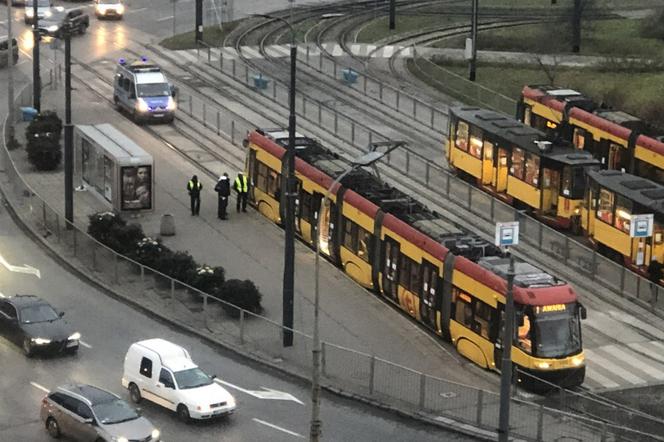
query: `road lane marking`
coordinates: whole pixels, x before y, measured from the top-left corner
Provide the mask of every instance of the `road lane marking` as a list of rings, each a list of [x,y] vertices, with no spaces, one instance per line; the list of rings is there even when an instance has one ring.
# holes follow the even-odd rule
[[[48,394],[49,392],[50,394],[50,390],[42,386],[41,385],[31,381],[30,384],[34,387]]]
[[[7,270],[11,272],[15,272],[27,274],[32,274],[37,277],[41,279],[41,275],[38,269],[26,264],[22,266],[14,265],[10,264],[1,254],[0,257],[0,265],[4,266]]]
[[[244,393],[260,399],[273,400],[284,400],[293,401],[298,403],[304,406],[304,403],[291,394],[286,392],[283,392],[269,388],[265,387],[260,387],[264,390],[249,390],[230,383],[217,378],[213,380],[219,384],[220,384],[237,390]]]
[[[628,344],[629,347],[635,350],[643,356],[656,360],[660,362],[664,362],[664,355],[657,353],[655,349],[645,346],[649,344],[653,346],[657,346],[657,344],[661,345],[662,344],[656,341],[652,341],[647,343],[634,343]],[[661,350],[664,350],[664,347],[661,347]]]
[[[593,381],[599,384],[605,388],[616,388],[620,386],[620,385],[607,377],[601,374],[595,369],[591,366],[586,366],[586,378],[591,381]]]
[[[79,343],[83,346],[89,349],[93,348],[92,347],[91,345],[81,340],[79,340]]]
[[[169,20],[172,20],[173,18],[173,16],[166,16],[168,17],[163,17],[155,20],[158,22]]]
[[[274,429],[278,430],[296,437],[304,439],[305,438],[304,436],[300,434],[283,428],[265,421],[255,418],[251,419],[256,422]]]
[[[645,380],[635,375],[612,361],[610,361],[595,352],[601,349],[590,350],[586,350],[589,362],[597,364],[617,376],[627,381],[632,384],[642,384],[646,382]]]
[[[124,15],[129,14],[140,12],[147,10],[147,8],[143,7],[143,8],[132,9],[125,11]]]
[[[605,347],[605,351],[609,352],[613,356],[633,366],[633,369],[641,371],[654,378],[660,380],[664,379],[664,372],[663,372],[656,368],[651,366],[644,361],[640,359],[620,348],[612,345],[612,346]]]

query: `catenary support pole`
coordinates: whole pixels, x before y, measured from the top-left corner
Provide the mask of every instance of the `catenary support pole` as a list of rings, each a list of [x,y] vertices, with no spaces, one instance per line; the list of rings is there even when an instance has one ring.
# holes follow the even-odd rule
[[[476,77],[476,69],[477,47],[478,20],[478,0],[473,0],[472,3],[471,30],[471,41],[472,39],[471,56],[469,66],[469,81],[475,81]]]
[[[499,442],[507,442],[509,438],[510,392],[512,379],[512,367],[511,352],[513,340],[515,316],[513,296],[513,282],[515,274],[514,263],[514,257],[510,253],[510,258],[507,276],[507,287],[505,311],[505,320],[503,340],[503,349],[501,365],[501,379],[499,421]]]
[[[389,28],[390,30],[394,30],[396,26],[396,0],[390,0],[389,9]]]
[[[295,181],[295,136],[296,124],[295,101],[296,71],[297,49],[294,31],[291,27],[290,70],[289,109],[289,136],[287,156],[287,178],[285,199],[287,205],[285,213],[285,248],[283,284],[283,324],[284,328],[283,337],[283,347],[289,347],[293,345],[293,322],[294,314],[293,310],[294,298],[294,252],[295,230],[295,200],[296,196]]]
[[[65,218],[67,221],[66,229],[72,229],[74,219],[73,212],[73,128],[71,118],[71,28],[70,24],[65,24],[64,34],[65,40],[65,124],[64,157],[65,187]]]
[[[12,8],[12,0],[7,1],[8,15],[7,21],[8,43],[8,51],[7,55],[8,65],[8,118],[7,137],[9,145],[13,148],[15,145],[15,128],[14,105],[14,83],[13,70],[14,62],[13,51],[14,53],[12,26],[13,15]]]
[[[196,43],[197,43],[203,40],[203,0],[195,0],[195,39]]]
[[[577,53],[580,51],[581,29],[582,2],[583,0],[574,0],[573,13],[572,33],[573,32],[572,52]]]
[[[39,18],[38,15],[38,0],[33,0],[33,78],[33,106],[39,113],[41,109],[41,90],[40,67],[40,51],[39,53],[40,35],[38,25]]]

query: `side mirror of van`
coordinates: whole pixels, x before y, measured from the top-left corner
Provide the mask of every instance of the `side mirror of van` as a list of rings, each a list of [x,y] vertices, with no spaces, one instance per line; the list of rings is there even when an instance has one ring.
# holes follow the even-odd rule
[[[172,84],[170,88],[171,90],[171,95],[173,98],[176,97],[178,90],[177,86],[173,85]]]
[[[211,379],[215,379],[218,377],[216,376],[218,375],[214,374],[210,376]]]
[[[579,310],[580,318],[583,320],[587,319],[587,312],[586,307],[579,303],[578,306],[579,306]]]

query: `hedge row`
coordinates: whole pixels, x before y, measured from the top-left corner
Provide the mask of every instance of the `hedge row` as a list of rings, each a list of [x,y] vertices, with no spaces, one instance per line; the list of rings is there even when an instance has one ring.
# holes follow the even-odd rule
[[[262,296],[255,284],[249,280],[225,279],[225,271],[223,267],[211,267],[205,264],[199,265],[188,252],[173,251],[163,244],[160,240],[146,237],[140,225],[136,224],[128,224],[119,214],[112,212],[100,212],[89,216],[88,232],[93,238],[119,253],[144,265],[243,309],[259,314],[262,310],[260,301]],[[224,305],[225,312],[233,317],[239,317],[239,309]]]

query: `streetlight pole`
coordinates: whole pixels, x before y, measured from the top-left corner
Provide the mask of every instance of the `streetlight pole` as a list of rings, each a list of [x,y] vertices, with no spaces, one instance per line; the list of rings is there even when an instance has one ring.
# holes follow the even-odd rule
[[[288,144],[286,158],[287,173],[283,196],[281,202],[285,204],[284,218],[285,242],[284,252],[283,295],[282,325],[283,329],[283,347],[289,347],[293,345],[294,292],[294,257],[295,227],[295,200],[296,196],[295,175],[295,142],[296,120],[295,98],[297,47],[295,41],[295,31],[291,24],[281,17],[261,14],[254,14],[256,16],[279,21],[285,24],[290,30],[291,35],[290,52],[290,70]]]
[[[33,80],[33,106],[39,114],[41,107],[41,90],[40,67],[40,53],[39,49],[40,37],[38,26],[39,17],[38,16],[38,0],[33,0]]]
[[[72,229],[74,220],[73,213],[74,212],[73,205],[73,128],[71,118],[71,35],[71,23],[66,22],[64,26],[65,52],[65,110],[64,155],[65,195],[65,216],[67,229]]]
[[[401,146],[406,143],[400,141],[387,141],[372,143],[369,152],[351,162],[351,167],[338,176],[327,189],[322,200],[317,216],[317,223],[315,243],[315,282],[314,305],[314,322],[312,360],[312,412],[310,426],[310,442],[319,442],[321,434],[320,407],[320,386],[321,364],[321,347],[319,325],[319,309],[320,301],[319,280],[320,258],[320,234],[322,227],[322,209],[327,206],[330,194],[335,187],[349,174],[358,168],[372,165],[393,150]],[[388,146],[388,149],[384,152],[377,151],[377,147]]]
[[[509,425],[511,386],[513,372],[512,367],[511,352],[513,340],[515,316],[513,294],[513,283],[515,275],[514,258],[510,252],[510,258],[507,276],[507,287],[505,311],[506,316],[504,325],[503,348],[501,366],[501,379],[499,421],[499,442],[507,442],[509,438]]]
[[[7,0],[8,16],[7,20],[8,44],[8,52],[7,54],[8,70],[8,131],[7,135],[8,139],[8,144],[10,148],[14,148],[16,144],[15,135],[14,98],[14,84],[13,71],[14,59],[13,55],[14,49],[13,45],[12,22],[13,18],[12,5],[12,0]]]

